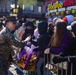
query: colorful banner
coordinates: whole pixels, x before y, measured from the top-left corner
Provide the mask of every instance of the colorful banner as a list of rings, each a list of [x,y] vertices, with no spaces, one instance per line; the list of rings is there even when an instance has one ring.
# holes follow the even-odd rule
[[[75,11],[76,10],[76,0],[56,0],[55,2],[54,0],[50,1],[50,3],[48,2],[46,3],[47,8],[46,9],[47,12],[46,13],[50,12],[50,13],[54,13],[55,12],[58,15],[57,11],[58,12],[62,14],[64,13],[64,14],[70,14],[71,13],[71,14],[74,14],[76,11]],[[72,12],[71,12],[72,11]],[[63,13],[62,12],[63,12]]]

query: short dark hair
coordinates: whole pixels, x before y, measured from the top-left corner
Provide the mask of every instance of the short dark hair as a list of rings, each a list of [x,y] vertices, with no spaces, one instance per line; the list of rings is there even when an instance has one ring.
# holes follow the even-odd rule
[[[5,21],[5,25],[8,23],[6,22],[11,22],[16,23],[16,18],[14,16],[11,16],[7,17]]]

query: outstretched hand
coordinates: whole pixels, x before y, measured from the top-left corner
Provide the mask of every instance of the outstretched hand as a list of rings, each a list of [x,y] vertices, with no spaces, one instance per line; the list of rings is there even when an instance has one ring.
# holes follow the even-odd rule
[[[26,42],[30,41],[31,37],[32,36],[28,36],[24,41]]]

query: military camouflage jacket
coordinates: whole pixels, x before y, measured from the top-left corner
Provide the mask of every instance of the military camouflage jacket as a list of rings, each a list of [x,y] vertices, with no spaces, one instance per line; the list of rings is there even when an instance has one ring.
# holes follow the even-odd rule
[[[9,56],[11,49],[12,51],[12,45],[19,47],[22,47],[20,46],[24,45],[24,43],[20,41],[15,39],[13,35],[8,28],[4,28],[1,32],[0,30],[0,56],[3,56],[7,61]]]

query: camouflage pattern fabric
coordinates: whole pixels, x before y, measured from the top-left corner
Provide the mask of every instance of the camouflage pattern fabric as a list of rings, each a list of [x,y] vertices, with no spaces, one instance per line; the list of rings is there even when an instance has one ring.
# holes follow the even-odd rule
[[[4,58],[0,57],[0,75],[8,75],[7,71],[8,67],[8,63],[6,62]]]
[[[0,59],[0,75],[6,75],[4,74],[6,70],[7,71],[7,67],[8,67],[8,58],[9,58],[10,53],[12,49],[12,45],[17,46],[17,47],[22,47],[24,44],[24,43],[18,40],[14,39],[13,35],[8,28],[4,28],[2,31],[0,31],[0,57],[2,58]],[[3,59],[1,60],[1,59]],[[3,69],[5,69],[3,70]],[[3,60],[4,60],[4,61]],[[4,72],[3,72],[4,71]]]

